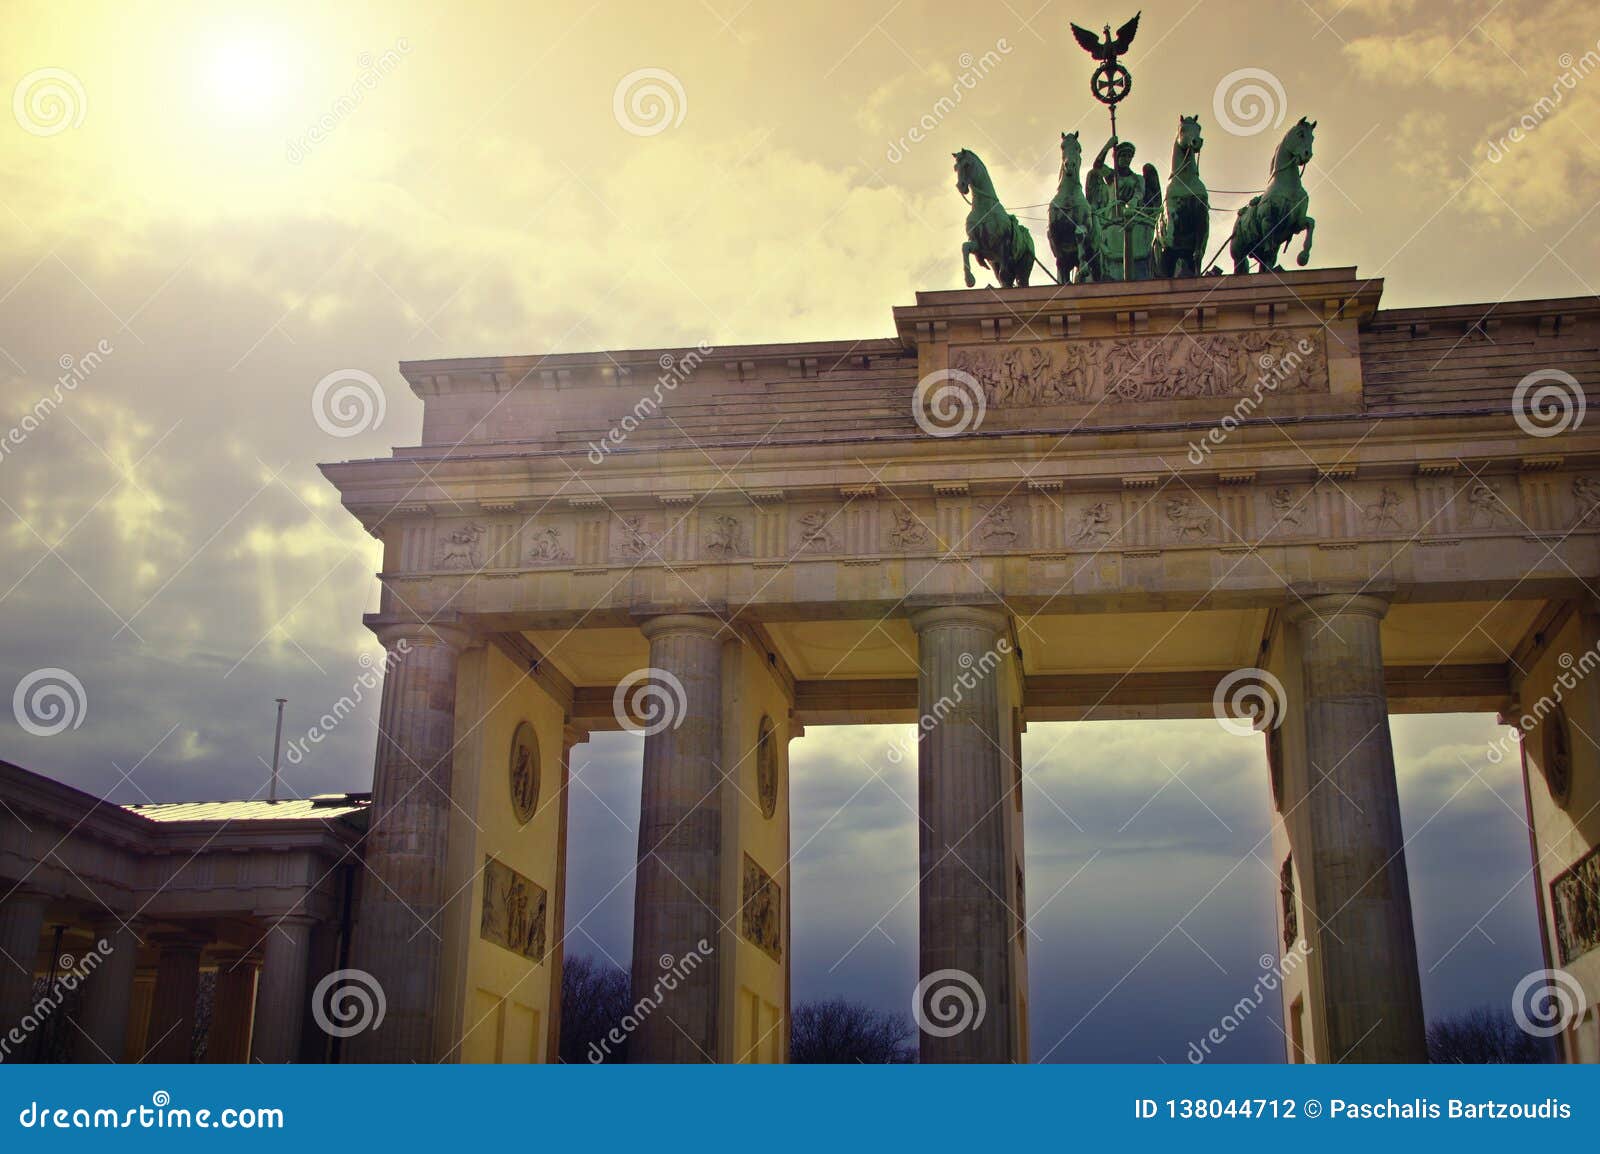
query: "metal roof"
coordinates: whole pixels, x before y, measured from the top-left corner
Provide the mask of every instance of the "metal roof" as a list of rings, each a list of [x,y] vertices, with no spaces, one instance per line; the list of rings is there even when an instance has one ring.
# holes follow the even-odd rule
[[[158,822],[300,820],[326,820],[364,812],[370,804],[370,794],[324,794],[301,799],[132,804],[121,807],[135,814]]]

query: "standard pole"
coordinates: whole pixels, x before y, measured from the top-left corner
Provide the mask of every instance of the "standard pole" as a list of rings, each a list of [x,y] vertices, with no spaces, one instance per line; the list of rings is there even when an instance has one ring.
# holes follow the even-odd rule
[[[277,716],[269,796],[269,801],[277,801],[282,734],[285,704],[287,699],[281,697],[276,699],[277,709]]]

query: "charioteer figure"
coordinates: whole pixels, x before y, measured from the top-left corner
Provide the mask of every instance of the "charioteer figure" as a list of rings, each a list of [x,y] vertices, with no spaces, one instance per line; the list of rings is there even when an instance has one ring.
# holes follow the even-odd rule
[[[1086,179],[1085,196],[1096,219],[1096,228],[1102,240],[1098,247],[1101,277],[1110,280],[1139,280],[1151,278],[1151,246],[1161,209],[1161,188],[1156,167],[1146,164],[1142,172],[1134,172],[1135,145],[1112,136],[1098,153]],[[1108,154],[1114,156],[1114,165],[1106,164]]]

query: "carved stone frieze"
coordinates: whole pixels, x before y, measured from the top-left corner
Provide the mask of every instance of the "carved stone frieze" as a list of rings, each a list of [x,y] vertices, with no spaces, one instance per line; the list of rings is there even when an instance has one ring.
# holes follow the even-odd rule
[[[530,527],[527,532],[526,539],[528,543],[524,555],[527,562],[535,565],[558,564],[572,560],[572,554],[565,542],[561,529],[550,524],[537,528]]]
[[[1600,945],[1600,848],[1591,851],[1569,870],[1553,880],[1550,885],[1551,897],[1561,964],[1566,965]]]
[[[1593,527],[1600,524],[1600,479],[1579,476],[1572,480],[1572,491],[1576,505],[1575,527]]]
[[[783,912],[781,888],[771,875],[746,853],[743,860],[743,883],[741,899],[741,934],[775,960],[781,960]]]
[[[1109,539],[1114,531],[1114,520],[1116,513],[1112,502],[1105,500],[1094,500],[1083,506],[1071,520],[1069,535],[1069,544],[1089,548],[1099,547]]]
[[[619,517],[614,523],[612,546],[614,555],[624,559],[637,560],[651,556],[661,536],[660,529],[643,515],[626,514]]]
[[[1434,476],[1241,482],[1212,477],[1206,483],[1166,484],[1158,474],[1113,491],[1104,477],[1082,490],[1071,484],[1042,495],[914,497],[910,501],[863,495],[846,504],[794,502],[743,510],[702,510],[679,519],[686,528],[669,532],[659,511],[626,511],[574,525],[563,520],[527,522],[520,528],[520,566],[526,569],[563,568],[607,563],[686,566],[714,563],[782,564],[796,558],[867,564],[889,555],[932,555],[953,547],[965,553],[1050,555],[1111,549],[1143,555],[1175,548],[1247,549],[1260,544],[1311,546],[1327,550],[1356,548],[1363,540],[1410,539],[1419,547],[1441,545],[1465,535],[1600,532],[1600,475],[1556,472],[1541,476],[1537,490],[1502,474],[1441,478]],[[399,572],[455,571],[471,575],[517,556],[518,529],[512,523],[457,521],[407,526]]]
[[[1467,487],[1465,524],[1472,528],[1493,528],[1507,526],[1512,520],[1505,499],[1493,484],[1476,480]]]
[[[1364,525],[1367,529],[1375,531],[1398,531],[1404,529],[1404,502],[1400,495],[1391,487],[1386,485],[1381,490],[1376,500],[1363,506],[1362,519]]]
[[[951,347],[950,369],[970,374],[983,388],[986,402],[992,408],[1111,403],[1128,403],[1239,397],[1261,388],[1264,393],[1322,392],[1329,388],[1322,336],[1311,330],[1246,331],[1209,333],[1170,333],[1157,336]]]
[[[476,569],[481,567],[480,546],[485,530],[483,525],[473,522],[445,531],[438,541],[434,561],[437,569]]]
[[[718,559],[727,559],[749,556],[750,550],[745,523],[740,517],[729,513],[715,513],[706,518],[707,528],[704,539],[706,555]]]
[[[1307,493],[1290,486],[1279,486],[1273,489],[1268,499],[1270,508],[1270,526],[1273,531],[1286,535],[1301,531],[1311,512]]]
[[[893,507],[887,537],[889,548],[899,550],[911,550],[928,546],[933,542],[930,528],[917,514],[914,510],[902,504],[898,504]]]
[[[796,519],[797,536],[795,546],[797,550],[804,552],[834,553],[839,551],[840,545],[832,515],[827,510],[815,509],[801,514]]]
[[[543,960],[546,947],[546,921],[547,895],[543,887],[489,855],[485,860],[480,934],[482,938],[537,963]]]
[[[1199,541],[1207,539],[1211,535],[1213,524],[1213,513],[1203,502],[1185,492],[1167,499],[1164,506],[1168,534],[1174,539],[1180,541]]]
[[[1291,856],[1285,859],[1280,870],[1280,894],[1282,914],[1283,946],[1285,953],[1292,949],[1299,936],[1298,902],[1296,892],[1293,860]]]
[[[977,527],[978,538],[985,547],[1002,550],[1009,550],[1018,544],[1019,534],[1015,517],[1011,504],[1007,501],[1001,501],[988,508],[984,513]]]

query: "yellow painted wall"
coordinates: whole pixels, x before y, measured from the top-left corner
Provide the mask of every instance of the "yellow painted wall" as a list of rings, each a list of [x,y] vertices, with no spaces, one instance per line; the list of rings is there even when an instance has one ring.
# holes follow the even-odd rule
[[[1582,984],[1587,1010],[1562,1040],[1568,1060],[1600,1062],[1600,949],[1592,950],[1564,964],[1560,957],[1549,885],[1589,852],[1600,837],[1600,700],[1600,619],[1589,613],[1574,613],[1520,684],[1518,716],[1507,720],[1533,719],[1533,729],[1524,733],[1520,746],[1526,761],[1530,813],[1536,832],[1541,910],[1552,966],[1563,969]],[[1542,719],[1556,703],[1567,714],[1572,765],[1570,795],[1564,808],[1553,799],[1545,781]],[[1508,738],[1500,752],[1514,759],[1519,752]]]
[[[565,874],[558,856],[561,812],[567,800],[562,791],[563,709],[498,650],[489,645],[463,655],[457,695],[457,743],[452,794],[455,801],[448,858],[449,890],[457,895],[446,918],[440,1019],[442,1051],[452,1060],[491,1063],[543,1062],[548,1050],[547,1030],[560,979],[552,952],[557,944],[556,908]],[[485,858],[490,855],[545,889],[545,960],[537,964],[480,936]],[[509,763],[513,732],[524,719],[532,724],[538,741],[540,786],[536,814],[525,827],[517,823],[510,796]]]
[[[729,641],[723,651],[723,747],[725,764],[734,768],[723,788],[722,916],[730,922],[721,935],[720,1060],[769,1063],[788,1060],[789,970],[792,956],[788,752],[791,731],[790,702],[762,652],[740,641]],[[776,880],[782,891],[782,958],[779,962],[742,936],[740,915],[745,857],[747,853]],[[756,747],[762,716],[771,718],[778,776],[777,805],[772,818],[764,817],[759,806]]]
[[[1327,1048],[1320,958],[1317,953],[1315,898],[1309,871],[1311,859],[1305,809],[1300,803],[1310,786],[1310,772],[1305,750],[1305,724],[1299,704],[1305,700],[1301,675],[1298,634],[1280,620],[1273,632],[1263,667],[1283,684],[1284,698],[1278,733],[1282,764],[1281,810],[1275,809],[1271,832],[1273,873],[1293,853],[1300,939],[1309,951],[1290,967],[1284,962],[1282,903],[1276,889],[1273,893],[1282,1008],[1286,1061],[1295,1061],[1291,1039],[1297,1012],[1300,1020],[1304,1062],[1324,1062]],[[1262,783],[1270,798],[1271,781]]]

